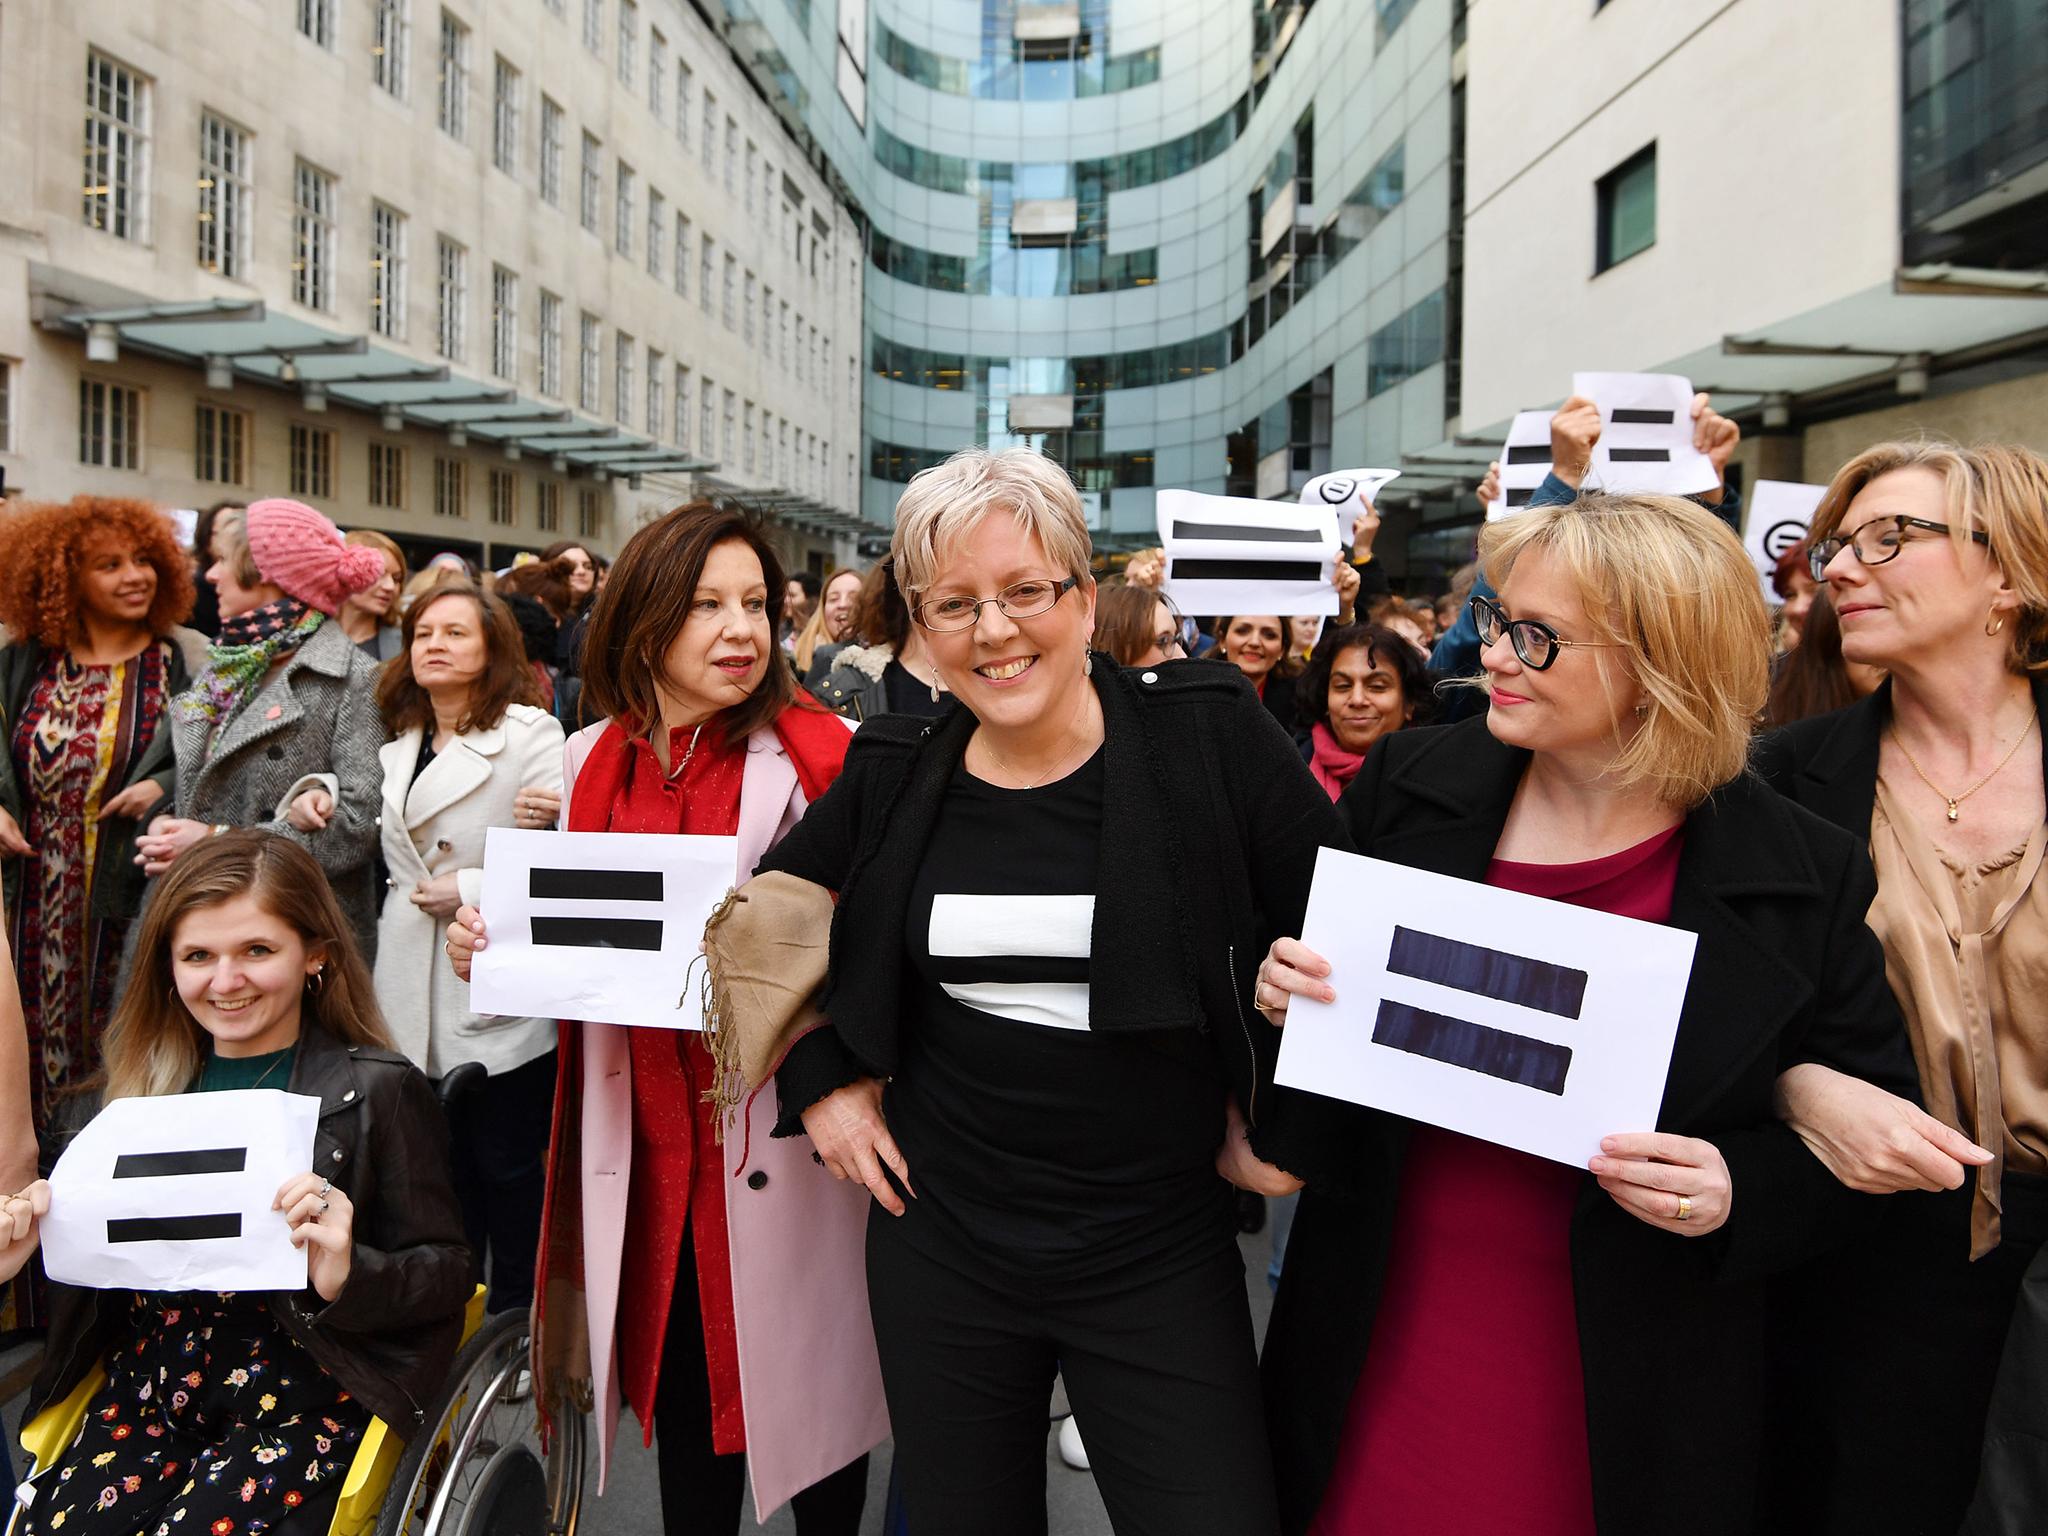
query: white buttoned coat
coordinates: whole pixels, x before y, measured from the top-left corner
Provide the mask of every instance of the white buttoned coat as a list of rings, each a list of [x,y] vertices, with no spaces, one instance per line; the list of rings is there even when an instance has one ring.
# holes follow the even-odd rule
[[[454,871],[465,903],[478,903],[487,828],[514,825],[514,798],[524,786],[561,791],[565,737],[560,723],[539,708],[514,703],[498,726],[458,736],[414,779],[423,731],[415,727],[382,747],[381,844],[389,875],[380,924],[374,987],[396,1045],[435,1079],[463,1061],[481,1061],[492,1075],[510,1071],[555,1049],[557,1029],[553,1018],[480,1016],[470,1011],[468,986],[456,978],[442,950],[446,920],[429,916],[409,898],[419,883]]]

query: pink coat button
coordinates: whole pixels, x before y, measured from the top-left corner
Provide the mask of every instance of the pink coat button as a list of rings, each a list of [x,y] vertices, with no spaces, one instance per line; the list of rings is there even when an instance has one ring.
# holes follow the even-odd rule
[[[281,705],[273,705],[266,712],[265,719],[274,720],[280,718],[282,713]]]

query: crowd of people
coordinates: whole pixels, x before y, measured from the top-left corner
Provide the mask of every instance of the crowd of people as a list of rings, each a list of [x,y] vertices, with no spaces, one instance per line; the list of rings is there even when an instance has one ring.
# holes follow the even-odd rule
[[[1065,471],[1034,452],[965,450],[909,483],[887,557],[864,569],[787,572],[767,524],[729,501],[688,502],[636,531],[613,560],[568,543],[494,573],[447,554],[414,573],[396,542],[280,498],[210,509],[187,550],[160,508],[104,498],[0,507],[0,1175],[5,1327],[46,1341],[30,1415],[101,1371],[82,1434],[23,1501],[22,1532],[321,1532],[372,1417],[405,1437],[451,1367],[471,1291],[532,1318],[532,1396],[544,1420],[591,1413],[602,1481],[623,1409],[657,1455],[665,1531],[735,1536],[745,1502],[792,1505],[801,1536],[854,1536],[884,1439],[910,1532],[1043,1536],[1048,1395],[1064,1380],[1072,1445],[1123,1536],[1701,1532],[2019,1533],[2048,1505],[2048,1045],[2030,1009],[2048,981],[2048,463],[2022,447],[1881,443],[1836,472],[1802,542],[1760,583],[1725,484],[1691,499],[1585,489],[1600,413],[1574,398],[1553,419],[1552,473],[1524,510],[1489,523],[1446,593],[1394,594],[1368,502],[1348,508],[1331,616],[1181,614],[1157,550],[1105,561]],[[1315,861],[1326,847],[1698,935],[1657,1123],[1615,1126],[1582,1168],[1274,1081],[1290,1003],[1335,998],[1347,961],[1301,942]],[[308,1287],[258,1295],[90,1290],[43,1276],[35,1253],[54,1160],[107,1101],[272,1086],[322,1101],[312,1166],[273,1170]],[[735,838],[734,895],[712,923],[703,1032],[475,1012],[467,981],[490,936],[481,869],[490,827]],[[1238,1247],[1247,1205],[1271,1212],[1274,1310],[1257,1347]],[[1700,396],[1694,441],[1722,473],[1740,434]],[[727,988],[749,962],[778,987]]]

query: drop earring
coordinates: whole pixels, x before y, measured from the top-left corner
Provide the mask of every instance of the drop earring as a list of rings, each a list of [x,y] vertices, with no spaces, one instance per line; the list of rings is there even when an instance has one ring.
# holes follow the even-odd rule
[[[931,701],[935,704],[940,702],[941,692],[937,684],[935,676],[930,685],[930,695]]]
[[[1994,606],[1991,610],[1994,622],[1988,622],[1985,630],[1986,636],[1995,636],[2001,632],[2005,624],[2005,619]]]
[[[1092,676],[1092,653],[1088,653],[1084,652],[1084,676]]]

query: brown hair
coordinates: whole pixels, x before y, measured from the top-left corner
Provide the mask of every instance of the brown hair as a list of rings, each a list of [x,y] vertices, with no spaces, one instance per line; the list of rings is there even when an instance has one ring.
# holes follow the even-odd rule
[[[1118,583],[1102,585],[1099,594],[1090,649],[1112,656],[1121,666],[1131,666],[1154,645],[1157,638],[1157,614],[1164,597],[1157,589]]]
[[[1306,661],[1293,647],[1287,616],[1273,615],[1246,616],[1240,615],[1226,615],[1216,619],[1213,633],[1217,645],[1213,653],[1218,660],[1226,660],[1223,649],[1229,630],[1237,617],[1274,617],[1280,629],[1282,651],[1272,670],[1273,675],[1291,679],[1300,676],[1305,669]]]
[[[31,637],[52,650],[66,646],[79,628],[81,606],[79,579],[90,546],[105,540],[126,545],[155,570],[158,584],[145,623],[160,638],[189,617],[194,599],[194,578],[170,519],[157,506],[138,500],[80,495],[67,503],[12,503],[0,515],[0,545],[8,554],[0,564],[0,621],[18,638]]]
[[[886,644],[899,653],[907,642],[912,621],[907,602],[896,580],[894,558],[892,554],[878,562],[865,577],[852,614],[852,634],[862,645],[871,646]]]
[[[1813,514],[1808,537],[1816,544],[1836,533],[1853,498],[1878,477],[1903,469],[1924,468],[1944,481],[1945,520],[1959,546],[1975,532],[1986,534],[1991,554],[2021,604],[2009,627],[2008,666],[2016,673],[2048,670],[2048,461],[2027,448],[1999,443],[1966,449],[1938,440],[1881,443],[1866,450],[1840,468]]]
[[[219,558],[228,568],[240,586],[251,589],[265,585],[273,585],[257,566],[250,547],[246,519],[246,507],[227,507],[220,510],[215,520],[212,543],[221,551]],[[199,552],[201,560],[211,564],[215,556],[212,548]]]
[[[431,731],[436,723],[430,696],[413,675],[411,652],[421,618],[432,604],[444,598],[467,598],[478,605],[487,658],[483,673],[471,684],[468,702],[456,725],[457,734],[496,727],[511,704],[539,704],[538,684],[527,660],[519,625],[505,601],[462,574],[444,571],[442,579],[422,593],[408,608],[402,621],[402,648],[380,667],[376,683],[377,701],[388,731],[397,736],[416,726]]]
[[[1766,729],[1772,729],[1846,707],[1861,697],[1842,657],[1840,622],[1825,586],[1815,596],[1797,646],[1782,657],[1768,697],[1763,722]]]
[[[763,676],[750,697],[722,712],[724,739],[735,742],[772,721],[797,697],[794,681],[772,637],[779,632],[786,584],[781,564],[757,515],[733,502],[697,500],[678,507],[636,532],[623,548],[589,614],[582,651],[582,706],[587,718],[616,718],[631,736],[647,732],[661,717],[660,679],[668,650],[684,627],[711,549],[731,539],[743,542],[756,554],[762,568],[770,645],[762,660]]]
[[[132,972],[104,1039],[105,1099],[180,1093],[190,1087],[210,1051],[209,1037],[176,992],[171,949],[179,922],[192,911],[220,906],[247,894],[264,910],[289,925],[326,963],[323,982],[306,992],[303,1015],[343,1045],[391,1046],[368,970],[322,869],[306,850],[283,835],[250,829],[229,832],[186,849],[160,879],[139,923]]]

